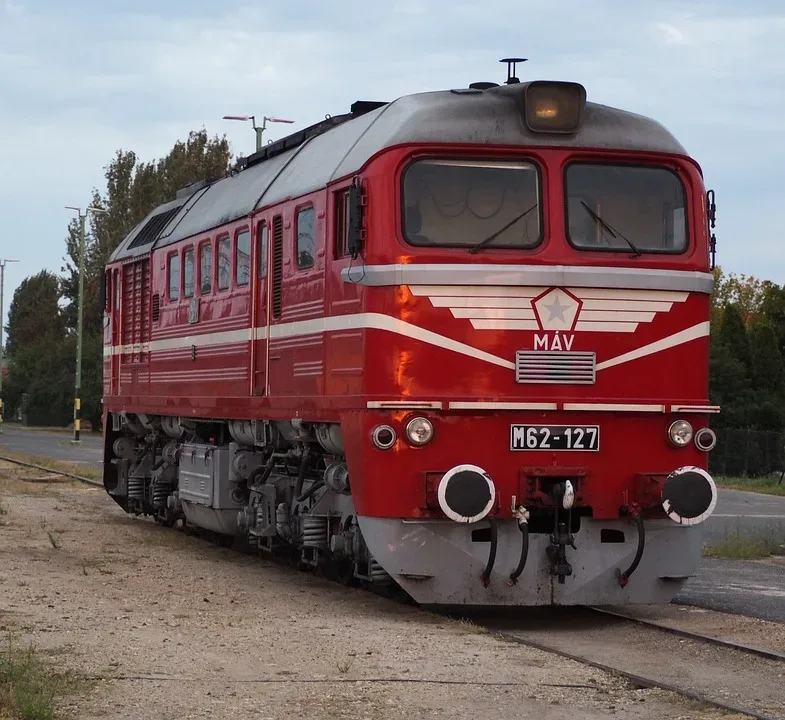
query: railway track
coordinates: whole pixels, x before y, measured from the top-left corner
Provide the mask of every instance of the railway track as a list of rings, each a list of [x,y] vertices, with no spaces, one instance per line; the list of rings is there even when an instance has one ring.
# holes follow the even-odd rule
[[[24,467],[40,470],[54,475],[58,475],[68,477],[89,485],[103,488],[103,483],[99,481],[72,473],[54,469],[37,464],[19,460],[12,457],[0,455],[0,461],[4,461]]]
[[[548,613],[536,611],[524,624],[518,618],[506,621],[475,619],[480,624],[509,640],[622,676],[640,688],[659,688],[720,709],[759,720],[785,720],[785,654],[673,627],[602,608],[580,608]]]
[[[755,647],[633,616],[607,608],[592,607],[575,609],[533,609],[528,617],[537,616],[537,621],[518,628],[520,613],[510,623],[491,618],[475,620],[491,631],[509,640],[621,676],[640,688],[658,688],[723,710],[759,720],[785,720],[785,653]],[[76,480],[91,486],[103,487],[101,481],[1,455],[0,460]]]

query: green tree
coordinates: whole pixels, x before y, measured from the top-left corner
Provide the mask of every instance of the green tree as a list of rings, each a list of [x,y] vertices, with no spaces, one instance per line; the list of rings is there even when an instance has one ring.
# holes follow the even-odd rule
[[[59,306],[60,292],[59,279],[55,275],[44,270],[37,274],[24,279],[15,291],[8,313],[6,353],[11,357],[25,347],[36,344],[46,337],[50,337],[57,341],[62,340],[65,334],[65,323]]]
[[[719,342],[727,348],[731,357],[741,363],[746,377],[750,377],[751,365],[751,351],[746,327],[736,304],[732,303],[724,308],[718,335]]]
[[[82,416],[96,427],[101,415],[102,384],[103,302],[99,292],[101,276],[109,257],[127,235],[157,206],[175,198],[177,190],[198,180],[214,181],[228,175],[231,159],[230,147],[225,137],[209,137],[204,129],[189,134],[187,140],[176,142],[166,157],[150,162],[140,162],[134,152],[119,150],[105,169],[106,188],[104,194],[95,189],[90,205],[104,209],[104,213],[89,214],[85,248],[85,273],[82,397]],[[64,313],[66,326],[74,332],[77,323],[78,272],[79,264],[79,224],[75,217],[67,227],[66,252],[63,268],[62,293],[67,303]]]

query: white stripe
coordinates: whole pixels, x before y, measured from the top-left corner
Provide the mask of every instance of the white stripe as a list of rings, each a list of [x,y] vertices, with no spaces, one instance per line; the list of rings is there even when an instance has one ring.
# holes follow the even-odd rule
[[[596,332],[634,333],[639,323],[633,322],[586,322],[579,320],[575,326],[575,331]]]
[[[685,302],[689,295],[687,292],[679,292],[651,290],[608,289],[594,288],[565,288],[566,291],[583,300],[593,299],[614,300],[635,300],[669,302]]]
[[[451,308],[452,315],[456,318],[482,318],[505,319],[535,319],[535,314],[533,309],[527,309],[523,308],[517,309],[491,308]]]
[[[253,333],[250,328],[236,330],[231,330],[223,332],[192,335],[176,338],[171,338],[156,340],[150,343],[150,349],[154,351],[167,350],[188,347],[195,345],[199,347],[244,342],[251,341]]]
[[[383,330],[405,336],[461,354],[512,370],[516,367],[514,362],[497,356],[474,347],[385,314],[373,313],[362,313],[354,315],[347,315],[318,318],[270,327],[270,338],[290,337],[319,332],[360,328]]]
[[[557,403],[540,403],[518,402],[465,402],[461,401],[459,402],[449,402],[449,409],[456,410],[537,410],[554,411],[558,409]]]
[[[442,410],[442,402],[437,401],[397,400],[399,401],[368,401],[366,405],[368,409],[427,409]]]
[[[710,331],[710,322],[706,321],[664,338],[624,354],[597,364],[596,371],[603,370],[612,367],[675,347],[693,340],[708,336]]]
[[[661,302],[650,300],[645,301],[641,300],[626,300],[588,299],[583,301],[582,310],[610,310],[645,311],[662,312],[669,311],[672,307],[673,303],[667,302]]]
[[[699,405],[671,405],[670,410],[672,412],[690,412],[714,414],[721,412],[721,406]]]
[[[533,298],[543,293],[543,288],[497,286],[455,285],[413,285],[408,287],[414,296],[428,296],[432,298],[436,296],[463,297],[494,297],[498,299],[503,297],[510,298]]]
[[[640,322],[651,322],[657,314],[654,312],[649,312],[609,310],[584,310],[580,313],[579,320],[583,322],[592,321],[604,322],[607,321],[616,321],[635,322],[636,324]]]
[[[444,297],[434,297],[430,298],[433,307],[442,307],[457,308],[462,307],[477,308],[481,307],[528,308],[532,307],[531,300],[527,298],[482,297],[466,297],[446,296]]]
[[[487,320],[478,319],[470,321],[473,327],[480,330],[539,330],[539,324],[534,320],[495,320],[491,319]]]
[[[622,404],[610,403],[564,403],[562,407],[563,411],[600,411],[623,412],[665,412],[665,405],[655,404],[631,404],[626,403]]]

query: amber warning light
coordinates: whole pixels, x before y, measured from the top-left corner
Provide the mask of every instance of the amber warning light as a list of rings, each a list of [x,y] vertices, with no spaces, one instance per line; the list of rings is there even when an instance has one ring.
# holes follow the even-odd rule
[[[531,131],[540,132],[574,133],[579,129],[586,100],[586,89],[579,83],[535,81],[528,84],[525,90],[525,121]]]

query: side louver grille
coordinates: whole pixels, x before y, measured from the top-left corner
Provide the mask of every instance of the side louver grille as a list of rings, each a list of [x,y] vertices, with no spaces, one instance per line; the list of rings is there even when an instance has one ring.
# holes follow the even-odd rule
[[[595,384],[595,375],[596,357],[594,352],[561,352],[539,351],[516,351],[516,382],[530,384]]]

